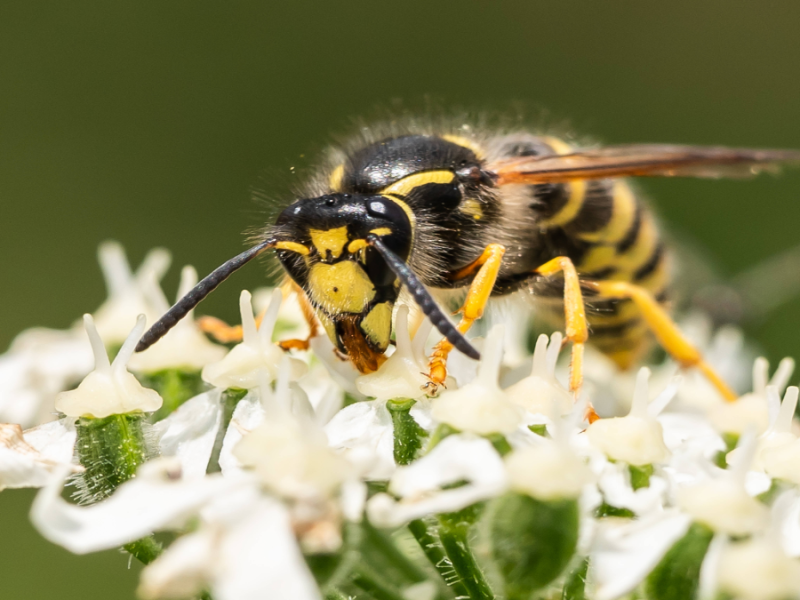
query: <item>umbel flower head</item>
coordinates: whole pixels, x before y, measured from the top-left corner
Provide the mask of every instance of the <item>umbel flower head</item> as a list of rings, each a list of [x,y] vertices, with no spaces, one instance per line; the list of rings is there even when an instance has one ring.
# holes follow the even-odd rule
[[[752,389],[730,404],[668,362],[625,375],[587,354],[587,383],[578,399],[564,387],[559,363],[562,335],[540,336],[531,355],[514,339],[532,334],[513,320],[494,316],[484,338],[471,341],[482,350],[482,360],[466,369],[455,354],[446,387],[436,398],[426,395],[427,355],[438,339],[427,321],[411,337],[407,306],[397,306],[395,345],[378,371],[360,376],[323,335],[310,340],[310,350],[285,352],[274,342],[288,332],[298,333],[299,300],[275,290],[256,291],[266,309],[258,322],[248,291],[241,294],[242,341],[229,350],[208,340],[191,318],[146,353],[132,355],[147,318],[156,318],[167,306],[158,284],[168,259],[162,251],[151,254],[137,274],[132,274],[118,245],[105,245],[101,252],[111,300],[78,329],[36,337],[35,351],[22,352],[17,342],[0,360],[0,415],[20,415],[22,423],[0,424],[0,487],[40,487],[30,517],[44,537],[78,554],[120,547],[146,564],[137,593],[145,600],[184,598],[310,600],[352,598],[431,599],[550,598],[681,600],[783,600],[800,597],[800,427],[794,418],[799,388],[789,385],[794,363],[784,360],[770,379],[767,361],[745,359],[739,334],[710,335],[709,361],[724,360],[726,370],[755,372]],[[594,390],[604,394],[602,415],[623,415],[584,421]],[[197,279],[189,267],[183,271],[182,290]],[[77,485],[77,502],[65,498],[63,488]],[[48,422],[25,430],[53,408]],[[157,379],[168,397],[148,388]],[[69,377],[51,365],[72,365]],[[45,389],[51,400],[43,412]],[[36,388],[27,383],[36,372]]]

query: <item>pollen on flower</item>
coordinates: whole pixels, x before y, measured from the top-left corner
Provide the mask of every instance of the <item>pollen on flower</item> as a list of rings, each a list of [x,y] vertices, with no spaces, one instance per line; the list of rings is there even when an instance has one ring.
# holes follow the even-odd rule
[[[476,379],[459,389],[442,393],[439,398],[433,401],[432,417],[459,430],[483,435],[494,433],[508,434],[514,431],[523,423],[524,411],[519,405],[512,403],[498,384],[499,372],[502,356],[503,330],[502,326],[496,326],[488,335]]]
[[[203,379],[215,387],[253,389],[259,385],[263,374],[267,374],[271,382],[276,379],[283,352],[279,347],[272,342],[272,338],[282,300],[280,289],[273,292],[272,300],[258,328],[253,314],[250,292],[242,291],[240,298],[240,309],[243,332],[243,342],[235,347],[218,362],[205,366],[202,372]],[[292,358],[289,364],[293,378],[301,376],[306,370],[305,364],[298,360]]]
[[[125,367],[133,353],[135,346],[145,329],[145,316],[140,314],[135,326],[123,344],[113,362],[109,362],[103,342],[96,329],[91,315],[86,314],[83,319],[95,359],[95,369],[80,384],[77,389],[61,393],[56,397],[55,406],[57,410],[68,416],[75,417],[87,416],[97,418],[101,418],[114,414],[123,414],[135,412],[151,412],[157,410],[162,404],[162,399],[156,391],[144,388]]]

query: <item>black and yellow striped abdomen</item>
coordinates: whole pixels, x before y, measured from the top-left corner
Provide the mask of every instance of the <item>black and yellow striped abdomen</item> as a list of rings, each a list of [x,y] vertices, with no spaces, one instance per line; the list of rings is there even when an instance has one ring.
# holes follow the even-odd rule
[[[666,299],[670,281],[670,255],[661,238],[654,215],[636,195],[625,180],[608,179],[525,186],[531,200],[529,208],[535,215],[536,223],[537,251],[531,260],[540,264],[560,255],[569,256],[583,280],[613,280],[631,282],[646,289],[663,303]],[[591,328],[590,343],[624,367],[630,366],[650,344],[649,335],[637,309],[630,300],[606,300],[591,296],[591,291],[586,290],[587,316]],[[506,151],[505,155],[546,154],[565,154],[571,151],[570,146],[558,139],[547,137],[530,137],[527,144],[518,138]],[[563,295],[563,280],[556,282],[543,280],[533,284],[533,293],[541,300],[540,313],[560,320],[564,318],[560,300]],[[527,264],[524,268],[536,268],[537,264]]]

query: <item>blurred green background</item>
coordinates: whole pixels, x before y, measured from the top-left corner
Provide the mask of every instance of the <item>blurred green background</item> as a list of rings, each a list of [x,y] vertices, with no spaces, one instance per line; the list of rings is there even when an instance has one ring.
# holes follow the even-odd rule
[[[265,219],[250,197],[254,185],[280,196],[293,178],[291,167],[303,167],[335,132],[346,132],[351,118],[370,114],[400,98],[415,105],[428,94],[442,104],[505,113],[521,105],[531,117],[541,114],[608,143],[667,142],[800,148],[800,3],[790,0],[765,3],[712,0],[700,2],[552,1],[252,2],[45,2],[6,0],[0,5],[0,247],[3,256],[0,292],[0,349],[19,331],[36,324],[63,328],[104,300],[104,289],[95,258],[97,243],[109,238],[123,242],[134,265],[157,244],[172,249],[176,265],[193,263],[203,275],[244,247],[241,232]],[[800,171],[743,182],[646,181],[642,185],[670,227],[702,245],[724,278],[798,243]],[[1,598],[134,598],[137,567],[127,570],[127,557],[115,551],[77,558],[41,540],[26,522],[31,492],[9,490],[0,494],[0,594]],[[800,353],[800,301],[793,301],[747,329],[771,360]],[[263,283],[263,270],[251,266],[209,299],[205,309],[235,319],[237,291]],[[177,268],[165,283],[173,295]]]

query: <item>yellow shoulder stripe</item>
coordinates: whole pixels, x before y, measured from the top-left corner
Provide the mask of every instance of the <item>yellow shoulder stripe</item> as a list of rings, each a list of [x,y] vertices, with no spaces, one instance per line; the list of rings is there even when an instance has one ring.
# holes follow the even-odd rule
[[[383,189],[380,194],[389,194],[403,196],[409,195],[412,190],[420,186],[431,183],[438,183],[443,184],[450,183],[455,179],[455,175],[452,171],[446,170],[435,170],[416,173],[405,177]]]

